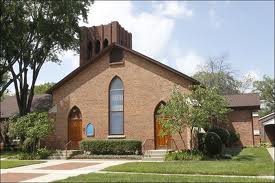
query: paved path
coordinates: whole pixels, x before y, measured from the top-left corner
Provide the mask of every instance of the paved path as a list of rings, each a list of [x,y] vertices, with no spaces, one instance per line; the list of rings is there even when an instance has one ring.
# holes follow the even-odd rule
[[[275,161],[275,147],[270,147],[272,148],[267,148],[268,151],[274,161]]]
[[[134,162],[131,160],[49,160],[44,163],[25,166],[7,169],[1,169],[1,182],[49,182],[58,180],[65,179],[72,176],[77,176],[81,174],[85,174],[102,170],[110,166],[122,164],[128,162]]]
[[[168,176],[168,175],[195,176],[207,176],[228,177],[232,177],[255,178],[260,178],[273,179],[274,181],[274,176],[245,176],[223,175],[208,175],[186,174],[169,174],[147,173],[123,172],[108,172],[102,171],[104,168],[129,162],[138,162],[142,160],[49,160],[44,163],[25,166],[15,168],[5,169],[1,169],[1,182],[49,182],[58,180],[65,179],[72,176],[77,176],[81,174],[85,174],[94,172],[99,173],[114,173],[137,174],[152,174]]]

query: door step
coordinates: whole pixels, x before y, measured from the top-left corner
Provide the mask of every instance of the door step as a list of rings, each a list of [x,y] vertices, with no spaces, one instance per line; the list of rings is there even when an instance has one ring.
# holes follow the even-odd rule
[[[173,151],[171,150],[162,149],[160,150],[149,150],[145,151],[144,155],[142,160],[145,161],[163,161],[165,160],[165,156],[167,153]]]
[[[50,159],[69,159],[73,156],[81,153],[83,152],[80,150],[67,150],[67,153],[66,150],[56,150],[56,152],[47,158]]]

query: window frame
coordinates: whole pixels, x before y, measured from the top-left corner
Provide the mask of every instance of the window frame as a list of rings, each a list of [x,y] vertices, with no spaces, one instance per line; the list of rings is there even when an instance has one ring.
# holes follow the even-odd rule
[[[124,130],[124,87],[123,82],[120,77],[116,76],[114,76],[109,85],[108,96],[109,100],[108,101],[108,136],[124,136],[125,131]],[[119,134],[115,134],[111,133],[111,113],[114,112],[122,112],[122,133]],[[122,111],[114,110],[113,112],[111,109],[111,91],[122,91]],[[122,85],[122,89],[115,89],[111,90],[111,87],[113,83],[116,80],[114,79],[119,79],[121,81]]]

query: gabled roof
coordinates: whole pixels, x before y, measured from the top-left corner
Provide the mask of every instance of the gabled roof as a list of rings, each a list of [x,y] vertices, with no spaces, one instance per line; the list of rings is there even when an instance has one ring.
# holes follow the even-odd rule
[[[260,118],[259,120],[262,124],[263,123],[270,120],[275,118],[275,112],[273,112],[269,114]]]
[[[160,62],[149,57],[138,52],[120,45],[116,43],[113,43],[101,51],[98,55],[93,58],[88,62],[79,67],[73,71],[57,83],[50,89],[46,92],[48,93],[52,93],[52,91],[58,88],[69,80],[76,76],[79,73],[86,68],[87,68],[88,65],[92,64],[98,60],[104,55],[115,47],[117,47],[127,51],[133,54],[161,67],[180,76],[181,77],[190,81],[194,84],[200,84],[200,82],[191,77],[176,70]]]
[[[258,94],[256,93],[244,93],[246,94],[242,94],[226,95],[224,96],[228,102],[229,103],[229,107],[234,108],[236,108],[247,107],[260,109],[260,98]]]
[[[16,96],[7,96],[0,104],[0,118],[8,118],[19,113]],[[35,95],[33,98],[31,109],[31,111],[48,111],[52,105],[52,96],[48,94],[43,94],[41,95]]]

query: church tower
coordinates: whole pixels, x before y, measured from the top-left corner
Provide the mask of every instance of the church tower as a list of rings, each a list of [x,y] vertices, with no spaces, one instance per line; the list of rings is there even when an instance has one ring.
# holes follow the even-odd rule
[[[94,26],[90,27],[85,27],[85,26],[80,28],[80,66],[88,62],[95,56],[100,53],[100,51],[107,47],[112,43],[116,43],[128,48],[132,49],[132,34],[126,30],[116,21],[115,21],[105,25]]]

